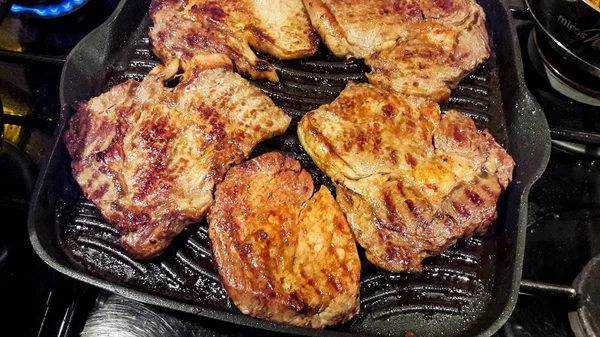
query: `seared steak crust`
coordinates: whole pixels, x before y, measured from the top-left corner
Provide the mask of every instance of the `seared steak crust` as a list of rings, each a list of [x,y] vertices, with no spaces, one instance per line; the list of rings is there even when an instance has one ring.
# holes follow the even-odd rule
[[[255,78],[277,81],[278,77],[272,65],[266,61],[259,59],[250,47],[281,59],[293,59],[307,57],[316,53],[319,43],[318,35],[313,31],[301,0],[226,0],[222,1],[206,0],[153,0],[150,12],[154,22],[154,26],[150,33],[154,53],[165,62],[175,58],[181,59],[184,69],[195,54],[223,53],[231,59],[239,72],[248,74]]]
[[[284,132],[290,123],[290,118],[259,90],[233,72],[231,62],[223,55],[195,57],[175,88],[166,87],[164,83],[174,78],[179,64],[175,61],[165,66],[156,66],[141,84],[131,80],[113,87],[107,92],[80,105],[70,121],[70,129],[65,132],[63,139],[71,156],[73,173],[85,196],[96,204],[106,219],[123,234],[122,245],[133,258],[150,258],[162,252],[174,237],[187,225],[203,218],[212,202],[213,186],[220,181],[229,167],[238,163],[248,156],[258,142]]]
[[[323,106],[305,115],[298,127],[299,138],[304,148],[317,164],[336,184],[337,199],[348,220],[358,243],[365,248],[367,257],[374,264],[391,271],[420,271],[423,258],[444,251],[459,238],[483,232],[496,217],[496,203],[500,194],[511,181],[514,161],[489,133],[478,131],[470,118],[451,110],[441,117],[439,107],[436,103],[414,98],[407,98],[390,89],[378,88],[368,84],[355,84],[351,83],[332,104]]]
[[[469,7],[472,0],[404,0],[400,1],[380,0],[303,0],[312,24],[331,51],[338,57],[349,57],[364,58],[376,52],[389,47],[397,41],[407,39],[414,25],[426,22],[435,22],[452,25],[463,21],[469,16]]]
[[[437,101],[447,101],[450,92],[466,74],[472,71],[489,57],[489,45],[487,32],[485,26],[485,14],[480,6],[473,0],[414,0],[400,1],[378,0],[303,0],[313,25],[331,51],[338,57],[350,57],[363,58],[372,69],[368,76],[370,83],[381,86],[387,86],[405,94],[425,97]]]
[[[209,234],[216,264],[225,288],[235,304],[243,313],[273,321],[318,328],[347,321],[359,312],[359,291],[360,263],[354,240],[346,219],[328,190],[324,186],[313,195],[313,182],[310,174],[301,168],[297,160],[275,153],[267,153],[232,168],[216,189],[215,202],[209,213]]]
[[[446,102],[450,95],[450,90],[456,87],[461,79],[473,71],[489,57],[490,51],[487,32],[485,26],[485,14],[480,6],[474,3],[469,6],[470,12],[463,22],[450,25],[437,22],[427,22],[419,24],[413,26],[408,37],[398,42],[392,47],[370,56],[365,61],[373,70],[367,75],[370,83],[377,85],[390,87],[403,94],[425,97],[438,102]]]

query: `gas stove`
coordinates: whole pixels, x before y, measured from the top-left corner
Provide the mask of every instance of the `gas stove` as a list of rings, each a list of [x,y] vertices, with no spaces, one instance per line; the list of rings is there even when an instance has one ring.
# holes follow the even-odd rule
[[[26,222],[29,201],[34,183],[59,115],[58,88],[62,64],[67,54],[82,38],[108,18],[117,4],[117,0],[63,0],[32,7],[14,6],[0,27],[0,100],[4,109],[1,116],[3,140],[0,150],[0,216],[7,229],[0,239],[0,300],[9,331],[20,331],[27,336],[139,336],[246,336],[275,334],[156,308],[96,289],[55,272],[38,258],[29,244]],[[513,11],[522,53],[527,86],[544,111],[552,128],[553,150],[547,170],[531,191],[529,199],[529,220],[523,276],[523,280],[569,286],[592,257],[600,253],[600,159],[600,108],[594,99],[597,82],[577,75],[577,83],[571,83],[572,73],[568,66],[545,61],[554,59],[537,39],[525,8],[520,0],[506,0]],[[580,331],[572,328],[568,313],[574,310],[571,302],[555,296],[531,296],[522,294],[519,298],[515,311],[505,326],[498,332],[498,336],[580,336]],[[564,73],[571,74],[570,78],[560,77]]]
[[[50,19],[55,3],[42,7],[29,8],[13,6],[12,11],[0,25],[0,100],[4,111],[0,118],[0,133],[4,134],[0,147],[0,212],[5,231],[0,240],[0,301],[5,306],[2,310],[5,329],[26,336],[61,336],[74,335],[70,331],[81,331],[90,310],[95,302],[97,290],[57,273],[42,262],[31,248],[26,225],[29,202],[39,168],[43,160],[60,111],[58,99],[58,87],[62,64],[69,51],[88,33],[108,17],[116,5],[116,1],[90,1],[84,8],[71,7],[72,13],[63,12],[64,16],[60,19]],[[45,10],[48,14],[42,17]]]

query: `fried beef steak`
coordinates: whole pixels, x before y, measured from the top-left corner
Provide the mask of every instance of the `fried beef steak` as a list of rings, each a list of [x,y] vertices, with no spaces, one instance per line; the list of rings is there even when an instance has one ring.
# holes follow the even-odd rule
[[[473,0],[407,0],[399,1],[377,0],[303,0],[313,25],[331,51],[338,57],[348,57],[363,58],[372,70],[368,75],[370,83],[381,86],[387,86],[405,94],[425,97],[439,102],[447,100],[451,89],[455,87],[462,78],[477,68],[490,54],[487,32],[485,26],[485,14],[480,6]]]
[[[437,22],[427,22],[414,25],[407,38],[399,41],[390,48],[386,49],[367,57],[364,62],[373,69],[367,75],[370,83],[377,85],[390,87],[403,94],[418,96],[433,100],[437,102],[447,102],[452,89],[458,86],[459,81],[472,72],[489,57],[490,51],[487,32],[485,26],[485,14],[480,6],[473,2],[469,8],[469,15],[462,21],[451,25]]]
[[[203,219],[213,200],[213,189],[230,167],[240,162],[249,155],[258,142],[285,132],[291,119],[263,93],[233,71],[231,61],[224,55],[196,56],[181,76],[177,75],[178,61],[155,67],[141,83],[131,80],[112,87],[109,91],[80,105],[70,121],[70,127],[65,133],[63,139],[71,156],[73,173],[85,196],[99,208],[105,218],[123,234],[121,244],[133,258],[150,258],[159,254],[168,246],[171,240],[189,224]],[[177,77],[181,80],[175,87],[165,86],[167,82]]]
[[[225,0],[221,1],[207,0],[153,0],[150,11],[154,24],[150,34],[154,53],[165,62],[175,58],[181,59],[184,69],[195,54],[224,53],[231,59],[239,72],[251,75],[253,78],[277,81],[278,77],[272,65],[266,61],[259,59],[250,47],[281,59],[293,59],[311,56],[316,53],[319,43],[319,36],[313,31],[301,0]]]
[[[298,161],[274,152],[270,152],[233,167],[216,189],[215,202],[208,215],[210,239],[214,257],[223,285],[237,307],[245,314],[274,321],[316,328],[346,322],[359,312],[359,292],[360,262],[354,240],[348,224],[336,201],[325,186],[313,194],[313,182],[309,173],[302,169]]]
[[[511,181],[514,161],[487,131],[478,132],[472,119],[455,111],[441,115],[437,103],[414,97],[406,97],[392,90],[371,85],[350,83],[332,104],[323,106],[306,114],[298,125],[298,136],[304,148],[317,164],[336,184],[336,198],[345,214],[357,241],[365,249],[367,258],[379,267],[392,271],[419,271],[424,258],[443,251],[460,238],[484,232],[497,215],[496,206],[498,197]]]

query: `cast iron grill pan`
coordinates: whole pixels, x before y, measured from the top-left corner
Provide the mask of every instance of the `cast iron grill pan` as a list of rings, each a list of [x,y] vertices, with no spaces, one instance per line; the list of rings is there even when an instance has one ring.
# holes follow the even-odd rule
[[[242,315],[227,296],[214,269],[205,221],[189,226],[160,257],[147,261],[135,261],[128,257],[119,244],[120,233],[104,220],[95,206],[83,197],[80,189],[71,174],[69,157],[59,138],[72,112],[71,104],[103,93],[112,85],[130,79],[142,80],[159,61],[151,54],[148,33],[152,21],[147,14],[148,0],[124,0],[111,19],[77,46],[66,61],[61,85],[62,115],[55,137],[55,146],[41,175],[30,215],[30,228],[33,245],[42,258],[59,271],[109,290],[149,303],[237,323],[283,332],[314,336],[347,334],[403,336],[411,330],[419,336],[467,336],[491,334],[500,327],[514,306],[522,260],[526,195],[530,186],[541,173],[547,160],[549,139],[545,119],[522,85],[517,51],[512,38],[507,37],[508,12],[495,0],[482,3],[488,15],[488,29],[491,39],[492,57],[475,72],[462,81],[442,110],[455,109],[472,117],[480,129],[488,128],[499,143],[506,147],[517,162],[514,182],[499,203],[499,219],[485,236],[463,240],[443,254],[426,260],[421,274],[389,273],[367,262],[362,251],[361,292],[361,313],[349,323],[322,330],[302,328],[268,322]],[[259,144],[251,156],[277,151],[298,159],[314,178],[316,185],[331,187],[331,182],[315,165],[302,148],[296,136],[296,124],[305,113],[335,99],[348,81],[366,82],[365,65],[360,61],[346,61],[335,59],[324,46],[315,57],[303,60],[275,62],[281,82],[253,81],[279,106],[294,119],[287,133]]]

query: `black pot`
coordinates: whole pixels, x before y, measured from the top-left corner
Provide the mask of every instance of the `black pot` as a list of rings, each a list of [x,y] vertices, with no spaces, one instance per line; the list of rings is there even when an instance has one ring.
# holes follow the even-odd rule
[[[526,0],[533,19],[536,24],[536,35],[547,41],[550,46],[566,59],[584,71],[600,78],[600,9],[587,0]]]

